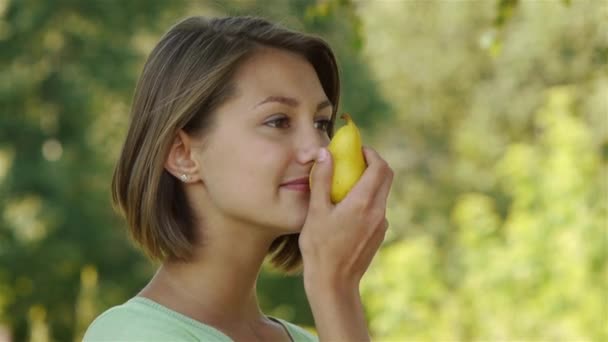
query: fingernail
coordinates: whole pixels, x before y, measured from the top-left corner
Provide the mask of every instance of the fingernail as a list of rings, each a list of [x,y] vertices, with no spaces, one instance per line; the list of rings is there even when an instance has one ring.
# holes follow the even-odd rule
[[[321,162],[327,159],[327,153],[328,153],[326,149],[324,148],[320,148],[317,159],[317,162]]]

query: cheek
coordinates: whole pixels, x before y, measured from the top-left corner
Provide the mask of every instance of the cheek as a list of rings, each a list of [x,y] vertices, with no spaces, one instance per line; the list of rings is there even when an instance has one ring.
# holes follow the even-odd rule
[[[243,151],[239,165],[245,178],[251,182],[250,186],[255,189],[263,190],[269,188],[274,192],[286,176],[284,171],[289,161],[287,149],[279,144],[265,141],[259,141],[250,145]]]
[[[238,202],[254,200],[268,200],[277,190],[279,185],[286,176],[284,172],[289,162],[289,156],[284,144],[253,139],[243,139],[242,142],[230,142],[223,144],[221,149],[213,149],[214,154],[209,154],[205,161],[208,166],[207,173],[203,172],[203,177],[210,192],[226,200],[230,197],[233,201],[238,196]]]

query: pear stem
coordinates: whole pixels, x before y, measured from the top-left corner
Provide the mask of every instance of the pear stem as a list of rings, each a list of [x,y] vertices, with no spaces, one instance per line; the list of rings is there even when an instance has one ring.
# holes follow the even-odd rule
[[[352,120],[351,116],[347,113],[343,113],[340,117],[341,119],[346,120],[347,123],[350,123]]]

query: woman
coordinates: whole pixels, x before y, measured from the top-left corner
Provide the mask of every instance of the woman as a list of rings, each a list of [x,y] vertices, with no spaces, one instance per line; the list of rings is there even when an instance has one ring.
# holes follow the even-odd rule
[[[191,16],[172,27],[151,52],[137,86],[133,102],[131,124],[113,177],[113,199],[128,221],[131,236],[150,257],[161,262],[160,268],[144,289],[128,302],[107,311],[97,318],[86,332],[85,341],[151,341],[309,341],[317,338],[291,323],[265,316],[260,310],[256,295],[256,280],[263,262],[269,254],[273,264],[288,273],[302,269],[305,288],[320,339],[327,341],[360,341],[369,339],[358,288],[360,280],[382,241],[388,225],[385,219],[386,201],[392,180],[392,171],[375,151],[363,148],[368,166],[361,179],[345,199],[336,206],[329,199],[332,170],[332,157],[325,148],[331,138],[339,97],[338,71],[333,53],[324,40],[285,29],[259,18],[233,17],[210,19]]]

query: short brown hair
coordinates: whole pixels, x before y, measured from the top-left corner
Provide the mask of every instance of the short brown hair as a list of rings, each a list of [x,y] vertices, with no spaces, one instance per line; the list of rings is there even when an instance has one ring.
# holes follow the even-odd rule
[[[332,136],[340,89],[338,67],[332,50],[323,39],[290,30],[258,17],[238,16],[218,18],[189,17],[174,25],[162,38],[149,55],[137,85],[132,105],[130,126],[112,178],[112,194],[114,205],[126,218],[131,236],[150,257],[156,260],[187,260],[191,256],[194,236],[194,216],[188,204],[181,184],[163,168],[174,138],[181,128],[190,134],[202,135],[213,126],[213,111],[234,94],[233,75],[238,66],[262,46],[282,49],[301,54],[312,64],[323,88],[333,106],[332,123],[328,133]],[[287,272],[299,269],[301,258],[298,242],[299,233],[277,238],[270,246],[271,262],[277,267]]]

